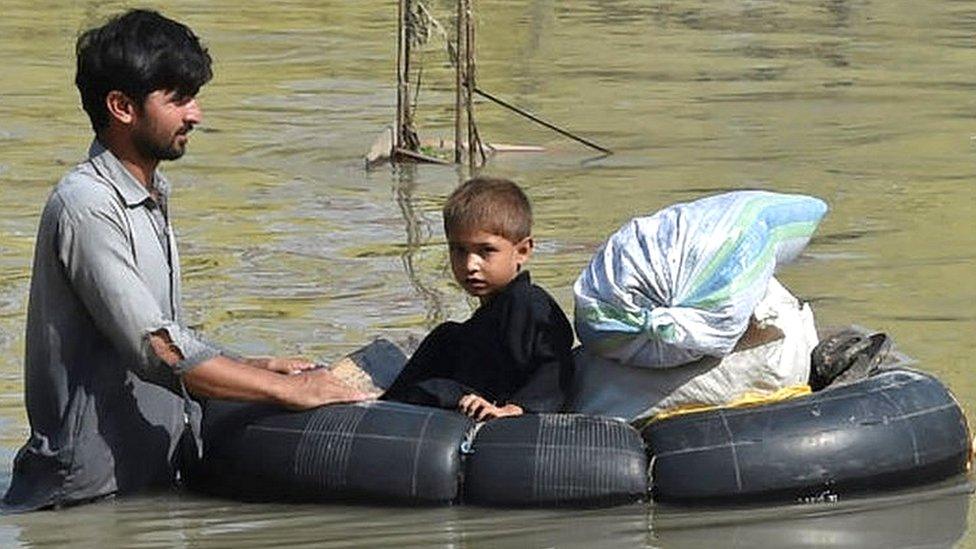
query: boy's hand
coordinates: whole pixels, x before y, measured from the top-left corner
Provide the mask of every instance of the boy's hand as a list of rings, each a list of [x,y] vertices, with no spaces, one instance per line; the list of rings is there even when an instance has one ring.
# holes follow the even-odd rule
[[[459,400],[458,407],[459,411],[467,416],[479,421],[504,417],[520,416],[523,412],[522,408],[513,404],[508,404],[500,407],[496,406],[479,395],[473,394],[467,394]]]

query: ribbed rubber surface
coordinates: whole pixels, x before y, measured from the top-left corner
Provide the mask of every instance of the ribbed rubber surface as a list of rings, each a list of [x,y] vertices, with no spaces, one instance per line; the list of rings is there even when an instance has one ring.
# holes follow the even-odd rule
[[[484,424],[475,436],[465,467],[464,500],[470,503],[507,506],[586,506],[619,504],[643,499],[647,494],[647,463],[643,444],[637,432],[627,424],[614,420],[577,415],[551,414],[528,415],[491,421]]]
[[[730,409],[679,416],[649,425],[642,432],[652,458],[653,499],[690,504],[761,500],[805,501],[830,499],[856,493],[906,487],[945,479],[966,472],[970,453],[969,435],[963,412],[945,386],[931,375],[913,370],[895,368],[858,382],[772,405],[741,409]]]
[[[461,469],[459,447],[472,424],[467,418],[453,412],[390,402],[330,406],[304,412],[288,412],[265,406],[210,401],[205,410],[204,443],[204,472],[196,486],[220,494],[263,500],[337,500],[364,499],[379,502],[448,502],[456,500]]]

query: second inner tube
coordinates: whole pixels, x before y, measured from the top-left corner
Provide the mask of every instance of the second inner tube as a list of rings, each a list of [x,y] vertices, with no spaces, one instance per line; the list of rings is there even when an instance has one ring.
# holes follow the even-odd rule
[[[465,468],[464,496],[466,501],[478,504],[512,506],[601,506],[625,503],[643,499],[647,494],[647,461],[643,443],[637,431],[623,421],[570,414],[530,414],[487,422],[476,434]]]
[[[837,495],[906,487],[945,479],[967,472],[970,455],[969,433],[962,410],[943,384],[930,374],[908,369],[891,369],[860,381],[775,404],[749,408],[716,410],[679,416],[651,424],[642,431],[652,457],[653,499],[691,504],[762,500],[811,501],[829,499]]]

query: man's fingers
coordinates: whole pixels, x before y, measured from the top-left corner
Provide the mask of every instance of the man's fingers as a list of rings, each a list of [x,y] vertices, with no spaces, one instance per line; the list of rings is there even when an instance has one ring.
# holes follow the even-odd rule
[[[318,367],[317,364],[311,361],[304,357],[298,356],[293,356],[291,357],[286,357],[284,360],[288,361],[289,365],[294,369],[301,371],[314,369]]]
[[[357,402],[369,399],[369,394],[351,387],[327,370],[319,369],[317,370],[304,371],[292,378],[295,382],[303,385],[303,391],[306,395],[306,407],[310,408],[330,404]]]
[[[271,359],[270,369],[283,373],[287,373],[291,374],[298,373],[316,368],[316,364],[302,357],[286,357]]]

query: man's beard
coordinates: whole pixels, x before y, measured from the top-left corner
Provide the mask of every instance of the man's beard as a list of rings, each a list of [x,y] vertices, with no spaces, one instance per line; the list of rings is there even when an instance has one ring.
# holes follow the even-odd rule
[[[133,135],[133,144],[143,156],[159,161],[169,161],[179,159],[185,152],[185,146],[177,145],[175,137],[166,143],[155,140],[152,135],[148,135],[140,132]],[[185,135],[189,130],[188,128],[181,131],[178,135]]]

